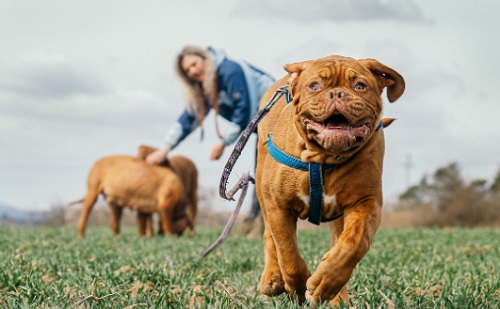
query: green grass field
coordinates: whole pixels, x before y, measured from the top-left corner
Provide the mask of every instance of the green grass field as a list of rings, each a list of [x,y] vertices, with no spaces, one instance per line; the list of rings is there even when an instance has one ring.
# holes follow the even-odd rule
[[[197,265],[196,259],[219,235],[221,228],[199,228],[195,237],[138,238],[134,227],[125,227],[120,237],[114,237],[108,227],[88,227],[85,240],[77,240],[75,227],[38,228],[0,228],[0,308],[243,308],[301,308],[297,303],[289,300],[283,295],[273,298],[261,296],[258,290],[259,277],[263,267],[263,252],[261,240],[251,240],[231,235],[222,246]],[[500,301],[500,229],[462,229],[380,229],[371,249],[356,269],[350,281],[353,293],[352,307],[364,308],[499,308]],[[328,230],[299,230],[299,237],[302,253],[311,270],[315,268],[329,244]]]

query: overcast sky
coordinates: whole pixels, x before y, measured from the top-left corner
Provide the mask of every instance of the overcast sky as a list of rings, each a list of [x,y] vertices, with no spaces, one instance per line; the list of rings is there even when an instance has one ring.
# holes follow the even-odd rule
[[[491,179],[499,171],[500,131],[497,126],[500,109],[497,98],[500,46],[498,13],[500,5],[499,1],[413,0],[337,0],[223,1],[219,0],[147,1],[107,1],[97,0],[75,1],[10,1],[0,0],[0,204],[27,209],[44,209],[55,203],[73,200],[85,195],[87,173],[96,159],[113,154],[134,154],[140,144],[160,146],[167,129],[181,113],[184,103],[180,83],[174,74],[173,61],[176,54],[186,44],[224,48],[230,57],[244,59],[277,77],[283,76],[283,64],[336,54],[358,58],[375,58],[399,72],[406,80],[406,93],[396,102],[390,105],[385,98],[385,116],[399,118],[386,131],[386,155],[383,181],[386,200],[391,201],[409,184],[417,183],[422,177],[451,162],[459,162],[466,179]],[[225,163],[232,149],[227,149],[221,161],[208,161],[209,153],[216,140],[212,121],[207,121],[205,140],[201,143],[197,131],[171,154],[184,154],[196,162],[200,172],[200,182],[203,187],[216,189]],[[253,151],[247,148],[235,169],[234,183],[241,173],[252,169]],[[412,165],[408,179],[404,164],[410,158]],[[232,209],[230,202],[215,200],[218,205]]]

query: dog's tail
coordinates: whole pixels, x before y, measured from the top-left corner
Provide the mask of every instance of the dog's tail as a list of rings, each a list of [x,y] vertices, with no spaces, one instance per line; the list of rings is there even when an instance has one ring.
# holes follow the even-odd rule
[[[71,206],[77,204],[83,203],[84,199],[83,197],[77,200],[72,201],[68,203],[67,202],[67,206]]]

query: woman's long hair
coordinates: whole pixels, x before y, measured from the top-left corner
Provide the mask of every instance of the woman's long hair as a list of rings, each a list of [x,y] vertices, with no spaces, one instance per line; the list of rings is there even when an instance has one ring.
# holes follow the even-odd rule
[[[205,101],[208,101],[214,109],[216,118],[215,122],[217,135],[221,137],[218,126],[217,117],[219,111],[218,106],[219,93],[218,84],[218,78],[217,69],[208,50],[195,46],[185,46],[176,57],[175,69],[183,84],[187,107],[188,111],[189,111],[196,115],[203,135],[203,121],[206,113],[205,106]],[[194,55],[200,57],[204,60],[205,66],[204,74],[205,74],[203,83],[198,82],[189,78],[182,67],[182,61],[186,55]]]

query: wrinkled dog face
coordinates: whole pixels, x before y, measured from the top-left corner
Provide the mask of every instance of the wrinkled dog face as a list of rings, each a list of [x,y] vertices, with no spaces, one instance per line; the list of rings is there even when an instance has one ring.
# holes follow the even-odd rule
[[[331,56],[313,61],[291,64],[284,67],[290,74],[290,91],[293,98],[296,125],[310,148],[319,147],[333,154],[342,154],[354,152],[362,146],[376,130],[382,111],[381,93],[384,88],[388,86],[388,97],[391,102],[397,100],[404,90],[404,82],[401,76],[393,70],[372,59],[360,60],[337,56]]]

